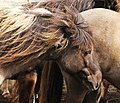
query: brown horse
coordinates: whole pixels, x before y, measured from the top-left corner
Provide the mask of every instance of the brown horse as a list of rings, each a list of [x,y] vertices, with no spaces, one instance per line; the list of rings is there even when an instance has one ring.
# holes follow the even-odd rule
[[[82,0],[76,0],[76,1],[73,0],[73,1],[70,1],[70,0],[63,0],[62,2],[61,0],[57,0],[57,1],[55,1],[53,0],[53,1],[48,0],[50,1],[49,3],[46,4],[46,2],[42,3],[41,2],[37,4],[37,6],[33,6],[33,7],[40,7],[43,6],[43,5],[46,6],[46,8],[49,6],[50,6],[51,8],[58,7],[61,9],[62,7],[61,5],[69,4],[69,2],[72,2],[72,3],[70,3],[70,4],[73,4],[69,6],[73,6],[73,7],[75,6],[75,9],[77,9],[80,12],[80,11],[83,11],[92,8],[93,4],[92,4],[92,0],[91,1],[90,0],[88,1],[88,0],[84,0],[83,2]],[[72,95],[74,93],[74,96],[72,96],[72,98],[70,97],[70,98],[67,98],[67,101],[71,102],[72,103],[72,102],[76,102],[76,103],[81,101],[81,103],[84,97],[83,95],[85,95],[87,93],[88,90],[86,88],[84,88],[84,85],[81,83],[82,85],[81,85],[81,88],[80,85],[75,83],[74,84],[79,85],[74,87],[74,86],[72,88],[77,88],[77,92],[76,92],[76,90],[73,89],[73,90],[71,89],[71,87],[67,89],[70,90],[70,92],[68,92],[68,96],[67,97],[69,97],[69,95]],[[70,81],[70,83],[68,84],[68,86],[72,86],[72,84],[70,84],[74,82],[74,80],[71,80],[71,81],[70,80],[67,80],[68,83]],[[42,103],[46,103],[47,102],[48,103],[48,102],[51,102],[50,100],[45,100],[45,99],[42,99]],[[79,95],[76,95],[77,92],[79,92]],[[66,77],[70,79],[69,74],[68,77]],[[43,95],[43,97],[45,98],[45,95]],[[86,4],[83,6],[83,4]],[[43,94],[46,94],[46,93],[43,93]],[[52,103],[54,103],[53,100]],[[55,102],[55,103],[58,103],[58,102]],[[56,95],[53,96],[55,97]],[[73,81],[73,82],[71,82],[71,81]],[[80,88],[79,90],[78,88]],[[81,97],[79,95],[81,95]],[[45,86],[42,86],[45,87]],[[81,4],[79,5],[79,4]],[[29,5],[31,7],[31,6]],[[73,91],[71,92],[71,91]],[[48,94],[49,95],[49,93]],[[41,97],[42,98],[42,96]],[[72,98],[74,98],[72,99]],[[40,100],[41,101],[41,99]],[[63,4],[62,3],[63,3]],[[61,4],[61,5],[60,5]],[[70,94],[71,93],[71,94]],[[51,97],[50,97],[51,98]],[[76,98],[76,99],[75,98]],[[40,103],[41,103],[41,102]]]
[[[110,11],[112,10],[102,9],[93,9],[82,12],[78,16],[78,17],[82,15],[87,22],[88,22],[90,29],[91,30],[93,35],[92,35],[95,41],[96,41],[95,46],[95,52],[96,56],[101,68],[103,76],[103,78],[110,82],[112,84],[119,89],[120,89],[120,82],[119,77],[120,69],[119,67],[120,63],[119,52],[120,54],[119,43],[120,43],[119,41],[120,33],[119,35],[120,29],[119,30],[120,24],[120,14],[118,12]]]
[[[25,99],[29,97],[29,100],[31,96],[27,95],[25,97],[22,93],[24,92],[28,94],[31,94],[33,91],[34,86],[33,84],[35,84],[36,80],[36,75],[37,74],[33,73],[32,72],[29,74],[29,72],[27,73],[29,75],[26,75],[26,73],[24,73],[24,75],[20,76],[22,75],[18,76],[19,77],[18,82],[19,80],[19,84],[21,84],[22,81],[22,85],[23,86],[19,85],[20,86],[19,88],[20,98],[19,96],[20,100],[22,100],[21,102],[24,100],[25,103],[26,102],[28,101],[25,101],[26,100],[28,99]],[[63,1],[68,4],[68,2],[72,2],[71,4],[75,7],[76,7],[77,10],[79,10],[79,12],[82,11],[92,8],[93,6],[92,2],[93,2],[92,0],[90,1],[84,0],[84,4],[87,4],[83,6],[82,4],[83,7],[81,7],[81,5],[83,2],[82,0],[78,1],[80,0],[73,1],[67,0],[65,1],[67,2]],[[103,0],[96,0],[94,1],[95,3],[94,7],[102,7],[109,8],[115,10],[116,10],[116,2],[113,0],[114,1],[110,0],[107,1]],[[36,86],[38,89],[36,90],[35,88],[35,92],[38,92],[39,90],[39,84],[41,84],[37,82],[37,86]],[[32,89],[32,90],[28,92],[28,90],[23,88],[30,87],[30,84],[32,88],[28,88],[31,89]],[[55,5],[55,0],[53,4],[52,2],[48,4],[50,5],[49,6]],[[38,77],[39,80],[37,81],[41,82],[39,81],[41,77],[40,76],[41,72],[40,75],[39,73],[37,73],[39,76]],[[37,6],[40,7],[38,6],[43,4],[40,3],[39,5],[39,2]],[[39,72],[40,72],[42,71],[38,69],[36,70]],[[38,66],[34,68],[39,68]],[[33,81],[33,82],[31,85],[31,81]],[[57,1],[61,2],[59,0]],[[31,76],[30,76],[31,74],[33,75]],[[48,67],[47,69],[49,70]],[[58,98],[57,95],[56,97]],[[53,103],[53,101],[51,102]],[[58,103],[58,101],[56,102]],[[59,79],[60,81],[60,78]],[[42,99],[42,96],[41,97]]]
[[[99,7],[98,1],[99,2],[104,4],[105,5],[100,5],[100,7],[109,8],[107,9],[117,10],[116,5],[116,1],[112,0],[105,1],[103,0],[96,0],[95,3],[95,7]],[[92,103],[96,100],[97,96],[94,101],[92,99],[91,103]],[[95,98],[95,93],[91,94],[94,95]],[[87,97],[85,98],[89,99],[89,97]],[[89,101],[89,103],[91,102],[89,100],[87,100],[88,101]],[[85,101],[83,102],[86,102],[86,100]],[[102,86],[102,88],[103,88],[103,87]],[[97,94],[97,91],[96,92]],[[102,101],[102,103],[103,103],[103,102]]]
[[[79,12],[82,11],[95,7],[99,7],[106,8],[114,10],[117,10],[117,5],[116,1],[112,0],[114,1],[110,0],[94,0],[95,4],[94,6],[92,3],[94,1],[89,1],[89,2],[86,0],[85,1],[84,0],[85,4],[81,5],[86,8],[82,9],[84,8],[81,8],[81,6],[78,2],[77,0],[77,5],[74,3],[73,3],[76,8]],[[94,95],[94,99],[93,97],[92,101],[90,101],[89,97],[85,97],[87,98],[83,101],[85,102],[89,102],[88,101],[92,103],[96,102],[96,100],[97,98],[99,102],[99,100],[97,96],[95,98],[95,96],[97,92],[97,90],[95,93],[91,93],[89,94]],[[58,6],[59,3],[54,1],[54,3],[50,2],[52,3],[48,3],[50,4],[46,6],[48,6],[52,7],[52,6],[56,5],[54,6]],[[103,84],[98,91],[102,92],[101,91],[101,88],[103,92],[103,87],[104,89]],[[37,7],[39,7],[43,4],[40,3],[38,3]],[[70,101],[74,100],[72,101],[75,102],[75,100],[71,98]],[[64,3],[67,3],[69,1],[65,2],[64,0]],[[43,3],[45,6],[46,4],[47,3]],[[99,5],[100,3],[104,5]],[[79,92],[82,92],[80,89]],[[82,0],[79,2],[83,2]],[[87,5],[88,3],[89,5],[90,6]],[[101,95],[101,94],[102,93],[98,94]],[[77,97],[76,100],[78,100]],[[48,99],[47,103],[49,101]],[[80,99],[82,100],[81,97]],[[59,7],[61,7],[60,5]],[[72,85],[71,83],[70,85]],[[53,101],[51,102],[53,103]],[[78,5],[80,6],[77,6]],[[81,88],[82,90],[82,87]]]
[[[59,65],[61,68],[62,73],[66,80],[71,81],[67,84],[69,84],[68,90],[70,90],[71,89],[73,93],[76,93],[80,91],[74,91],[75,87],[79,88],[80,72],[82,70],[86,73],[87,77],[88,78],[85,78],[86,81],[91,83],[92,84],[89,88],[92,86],[92,89],[97,89],[101,81],[101,75],[100,68],[95,58],[94,53],[92,38],[92,37],[89,30],[88,30],[87,26],[82,17],[81,18],[81,23],[76,25],[76,18],[74,14],[70,8],[69,7],[66,9],[63,4],[64,10],[67,12],[65,13],[62,11],[60,9],[58,14],[58,10],[52,8],[48,10],[43,8],[39,8],[28,10],[26,9],[18,11],[5,10],[1,10],[0,13],[0,43],[1,41],[0,48],[1,52],[0,53],[0,70],[1,68],[0,77],[0,85],[5,79],[10,78],[18,74],[23,74],[23,76],[25,72],[29,72],[29,74],[24,76],[27,78],[36,78],[36,74],[34,70],[33,72],[35,66],[39,64],[46,59],[50,60],[51,59],[56,60]],[[74,87],[70,87],[73,80],[76,85]],[[35,83],[30,82],[32,86],[31,87],[32,91],[35,85]],[[24,101],[18,100],[21,102],[27,103],[30,101],[28,100]],[[71,91],[69,91],[69,98],[73,96],[71,96]],[[25,82],[24,78],[21,84]],[[81,101],[82,100],[78,100],[76,103]],[[71,102],[70,100],[67,102]],[[28,94],[30,95],[29,91]],[[79,95],[76,96],[79,97]]]
[[[112,5],[112,4],[114,4],[114,3],[111,3],[111,5],[110,5],[110,2],[108,2],[107,1],[105,2],[105,1],[98,0],[99,2],[104,2],[104,6],[102,5],[103,7],[106,7],[106,8],[111,7],[111,10],[113,8],[114,9],[115,7],[113,7],[114,5]],[[85,10],[90,9],[92,7],[92,5],[91,6],[87,6],[87,4],[86,4],[86,7],[84,9],[79,6],[79,8],[77,8],[78,6],[76,5],[77,3],[79,4],[77,0],[76,4],[74,3],[74,6],[76,6],[76,8],[77,10],[82,11],[85,9]],[[22,81],[22,78],[19,79],[17,79],[20,80],[20,82],[22,81],[23,84],[23,81],[26,83],[27,81],[31,81],[33,78],[31,78],[31,80],[29,80],[30,79],[30,77],[28,78],[28,80],[27,80],[27,76],[24,76],[23,81]],[[57,2],[54,1],[54,3],[51,2],[51,3],[49,3],[49,5],[46,6],[51,6],[51,4],[54,6],[55,5],[55,3],[57,4]],[[39,4],[36,6],[41,7],[41,5],[43,5],[44,4],[45,5],[45,3],[42,4],[40,3],[40,5]],[[95,7],[97,7],[97,1],[95,1]],[[26,97],[20,94],[21,96],[23,96],[23,97],[20,97],[20,98],[27,98]],[[85,2],[89,4],[91,3],[91,1],[87,2],[87,0]],[[68,1],[63,3],[67,3],[71,1]],[[20,90],[25,92],[25,90]],[[28,84],[28,86],[30,86],[30,84]],[[25,87],[21,87],[21,88],[25,88]],[[82,1],[79,1],[79,2],[82,2]],[[61,1],[59,1],[60,3]],[[26,77],[26,79],[24,79]],[[27,80],[26,82],[25,80]],[[56,6],[58,6],[56,5]],[[35,76],[35,77],[37,77]],[[30,94],[28,93],[28,94]],[[74,1],[75,2],[75,1]],[[112,2],[112,1],[111,1]],[[60,7],[60,6],[59,6]],[[20,76],[21,77],[21,76]],[[35,81],[35,80],[34,80]],[[26,85],[27,86],[27,85]],[[20,92],[21,93],[21,92]],[[24,100],[25,100],[25,99]]]
[[[78,0],[77,2],[76,0],[77,4],[73,3],[74,5],[71,6],[75,6],[75,7],[79,12],[82,11],[95,7],[95,8],[98,7],[106,8],[114,10],[117,10],[117,4],[115,0],[96,0],[92,1],[88,0],[90,1],[85,0],[84,2],[86,3],[82,4],[82,6],[85,8],[81,8],[81,5],[79,2],[80,2],[84,3],[83,2],[82,0],[78,2]],[[49,5],[46,5],[52,7],[56,6],[57,8],[57,6],[60,7],[62,7],[60,5],[58,6],[59,3],[54,1],[54,3],[52,2],[49,3]],[[96,93],[98,92],[96,91],[97,92],[92,94],[91,92],[91,95],[94,95],[94,97],[91,102],[91,103],[97,102],[96,101],[97,97],[95,97]],[[38,3],[36,7],[39,7],[44,4],[45,5],[47,4],[45,3],[41,4],[43,3]],[[103,92],[103,87],[104,89],[103,84],[98,91],[101,91],[101,87]],[[89,97],[85,97],[88,98],[88,100],[86,98],[84,102],[88,101],[88,102],[90,102],[89,99]],[[66,2],[65,2],[64,0],[64,4],[65,3],[67,3],[71,1],[69,0]],[[70,101],[71,101],[75,99],[71,99]],[[57,1],[61,2],[59,0]],[[95,5],[92,4],[95,3]],[[76,100],[78,100],[77,97]],[[74,102],[76,101],[72,101]],[[103,5],[100,5],[101,4]],[[77,6],[78,5],[80,6]]]
[[[86,0],[83,2],[82,0],[78,1],[80,0],[72,1],[68,0],[64,1],[59,1],[60,0],[56,1],[49,1],[49,4],[48,2],[47,7],[50,6],[51,7],[55,7],[56,6],[57,8],[57,5],[60,9],[61,5],[60,7],[61,2],[62,2],[65,4],[63,5],[68,4],[70,3],[68,2],[73,2],[69,4],[72,4],[72,6],[76,8],[79,12],[82,11],[92,8],[93,6],[92,2],[94,1],[90,0],[92,1],[89,0],[89,2]],[[115,4],[116,4],[115,0],[114,2],[109,0],[108,1],[100,0],[95,0],[95,7],[99,7],[98,2],[103,3],[105,4],[100,6],[101,7],[110,8],[114,10],[116,9]],[[33,75],[34,78],[31,77],[31,80],[29,76],[28,81],[27,79],[27,75],[26,77],[24,74],[24,78],[17,79],[20,80],[19,82],[23,81],[21,82],[24,83],[28,82],[28,86],[30,86],[29,81],[32,81],[30,80],[34,81],[33,80],[35,81],[37,80],[34,80],[36,77],[37,76],[34,77]],[[36,3],[35,4],[31,6],[31,5],[28,6],[33,7],[35,8],[36,7],[41,7],[42,6],[43,8],[43,4],[44,4],[45,7],[46,3],[42,3],[41,2],[39,3],[35,6],[34,6]],[[26,92],[28,90],[25,91],[24,89],[25,87],[24,86],[22,87],[21,85],[21,89],[19,90]],[[27,98],[23,95],[21,95],[21,91],[20,94],[22,97],[19,98]],[[81,3],[84,3],[84,7],[82,4],[83,7],[81,7]],[[27,100],[25,99],[24,99],[22,100]],[[25,77],[26,79],[24,79]],[[28,94],[30,94],[29,92]],[[21,78],[21,75],[20,76]],[[27,88],[27,85],[26,86]],[[22,89],[23,88],[23,90]]]

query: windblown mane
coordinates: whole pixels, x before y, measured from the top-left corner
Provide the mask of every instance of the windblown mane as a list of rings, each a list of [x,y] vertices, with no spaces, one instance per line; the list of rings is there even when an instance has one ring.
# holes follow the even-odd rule
[[[73,47],[76,46],[80,47],[80,49],[87,49],[92,47],[93,46],[92,37],[87,24],[82,17],[83,16],[77,16],[78,11],[77,10],[76,11],[74,5],[71,9],[71,6],[63,5],[61,4],[60,0],[58,0],[58,5],[56,1],[57,6],[51,5],[51,2],[53,2],[53,0],[44,3],[40,3],[37,7],[28,9],[29,8],[25,8],[22,10],[15,11],[11,11],[7,10],[8,11],[2,10],[0,12],[0,64],[1,66],[6,64],[9,66],[8,64],[15,63],[27,63],[34,59],[38,58],[42,55],[46,53],[49,49],[54,48],[54,53],[56,52],[60,52],[66,48],[70,42]],[[45,10],[49,10],[52,14],[46,13],[48,14],[42,14],[39,9],[42,8],[40,7],[47,9]],[[83,4],[82,8],[83,7],[85,9]],[[68,1],[70,0],[65,0]]]
[[[51,15],[41,15],[34,10],[34,12],[27,11],[23,12],[23,11],[16,12],[4,11],[0,11],[0,65],[6,64],[12,62],[27,62],[31,60],[39,57],[43,54],[47,52],[48,49],[53,48],[57,48],[54,50],[59,51],[60,51],[64,49],[68,44],[69,40],[68,38],[73,34],[75,34],[74,25],[73,21],[71,20],[73,19],[71,15],[70,14],[60,13],[54,13]],[[66,30],[69,29],[69,31]]]
[[[93,8],[94,4],[94,0],[45,0],[47,1],[42,2],[44,1],[40,1],[38,4],[38,2],[34,2],[28,5],[24,5],[27,6],[29,7],[27,8],[37,8],[41,7],[50,8],[55,8],[63,10],[61,9],[65,10],[63,9],[65,4],[67,6],[68,6],[73,9],[78,11],[79,12],[80,12]]]
[[[47,0],[47,1],[36,3],[29,5],[29,8],[34,8],[38,7],[36,8],[44,7],[49,10],[51,11],[57,9],[58,11],[56,12],[59,12],[59,10],[62,10],[62,12],[66,12],[66,7],[67,7],[71,10],[73,15],[75,15],[75,17],[73,18],[75,18],[74,22],[76,26],[76,35],[73,35],[76,37],[72,37],[76,40],[72,40],[75,42],[73,43],[72,41],[72,45],[74,46],[79,45],[79,47],[83,49],[84,48],[85,50],[85,48],[87,49],[92,47],[93,49],[93,43],[91,30],[90,32],[89,27],[87,23],[81,15],[80,17],[80,13],[78,18],[77,13],[79,13],[86,10],[93,8],[95,3],[95,0]]]

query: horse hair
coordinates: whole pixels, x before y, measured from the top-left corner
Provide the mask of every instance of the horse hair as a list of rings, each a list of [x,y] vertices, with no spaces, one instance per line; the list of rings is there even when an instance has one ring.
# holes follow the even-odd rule
[[[28,7],[28,9],[31,8],[38,8],[42,7],[47,8],[57,8],[62,10],[64,7],[64,5],[68,6],[73,9],[79,12],[80,12],[93,8],[94,4],[94,0],[46,0],[48,1],[43,1],[45,2],[41,1],[39,3],[37,2],[33,2],[24,6]]]
[[[75,13],[75,8],[67,5],[62,5],[62,7],[58,8],[64,0],[58,0],[59,5],[57,7],[55,6],[52,8],[48,6],[47,5],[54,0],[49,1],[45,3],[46,5],[45,7],[44,3],[39,5],[39,8],[44,8],[52,12],[53,16],[43,16],[38,13],[30,13],[30,10],[36,9],[37,8],[33,8],[21,10],[17,12],[12,12],[8,10],[7,11],[3,10],[0,11],[0,65],[3,66],[7,64],[8,67],[11,63],[15,64],[16,63],[20,64],[27,63],[34,59],[38,58],[42,55],[46,53],[49,49],[54,48],[54,52],[59,52],[65,49],[71,41],[71,45],[75,46],[77,45],[82,47],[83,48],[87,48],[92,46],[92,39],[90,31],[88,30],[88,26],[87,24],[81,16],[81,20],[78,24],[77,21],[77,10]]]

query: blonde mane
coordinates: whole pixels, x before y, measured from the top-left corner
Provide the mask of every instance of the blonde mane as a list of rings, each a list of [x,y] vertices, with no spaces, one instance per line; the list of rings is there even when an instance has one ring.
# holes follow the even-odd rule
[[[92,34],[87,23],[81,15],[80,17],[80,13],[79,16],[79,18],[77,14],[81,12],[89,9],[93,8],[94,4],[94,0],[47,0],[47,1],[36,3],[29,5],[28,4],[28,8],[36,8],[36,7],[38,8],[43,7],[51,11],[52,13],[52,10],[56,10],[58,12],[60,11],[65,12],[65,13],[69,11],[70,13],[71,11],[72,16],[74,15],[73,19],[74,17],[73,21],[76,27],[75,28],[76,34],[72,38],[71,42],[72,40],[72,46],[78,46],[80,48],[85,50],[89,48],[93,48],[93,43]],[[66,9],[67,8],[70,10],[66,11]]]
[[[52,13],[52,15],[46,15],[48,14],[43,15],[38,12],[38,10],[36,13],[34,9],[34,12],[30,11],[9,12],[11,11],[0,11],[0,65],[9,64],[7,63],[16,62],[27,62],[33,59],[37,58],[46,53],[48,49],[53,48],[53,47],[56,48],[55,51],[59,52],[63,50],[68,45],[69,41],[68,37],[69,38],[72,34],[75,34],[74,28],[74,24],[72,20],[73,19],[71,15],[69,13],[68,15],[64,13]],[[65,39],[65,35],[67,35],[66,37]],[[66,33],[65,31],[66,28]]]
[[[76,11],[80,12],[93,8],[94,4],[94,0],[48,0],[44,1],[40,1],[38,4],[38,2],[34,2],[30,4],[24,6],[28,7],[28,9],[31,8],[38,8],[42,7],[47,8],[58,8],[56,9],[64,10],[64,6],[69,6],[70,8],[75,10]]]
[[[34,59],[39,58],[49,50],[54,48],[52,55],[53,54],[58,53],[62,51],[70,44],[74,47],[74,46],[78,46],[80,49],[85,50],[93,47],[93,44],[92,37],[87,24],[82,17],[80,14],[78,19],[77,15],[78,11],[77,12],[73,6],[71,9],[71,6],[63,5],[59,8],[55,6],[51,8],[52,7],[46,6],[51,2],[49,1],[46,3],[40,4],[39,7],[35,8],[29,8],[29,9],[26,7],[21,10],[16,11],[16,12],[8,10],[0,10],[0,65],[2,66],[16,63],[19,64],[27,63]],[[46,12],[47,13],[41,12],[40,7],[44,8]],[[61,4],[62,3],[58,0],[60,2],[57,2]],[[84,6],[83,7],[85,10]]]

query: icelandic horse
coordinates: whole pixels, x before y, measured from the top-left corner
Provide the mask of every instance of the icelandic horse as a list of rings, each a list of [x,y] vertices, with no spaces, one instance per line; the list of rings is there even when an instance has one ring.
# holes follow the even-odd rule
[[[68,93],[68,97],[65,102],[72,103],[75,101],[75,103],[82,103],[82,99],[78,98],[84,97],[88,91],[95,90],[98,88],[101,82],[102,76],[99,65],[94,54],[94,47],[92,38],[91,33],[88,28],[88,26],[81,16],[81,23],[76,24],[76,17],[77,11],[73,9],[66,5],[62,5],[62,9],[50,8],[45,8],[45,6],[39,8],[29,9],[25,8],[22,10],[17,10],[19,11],[9,9],[7,10],[0,10],[0,67],[0,84],[7,79],[13,78],[17,76],[18,82],[22,86],[18,89],[27,95],[20,94],[19,103],[29,103],[31,97],[34,91],[35,86],[37,79],[37,73],[35,67],[46,60],[54,60],[59,66],[63,76],[68,84],[67,85]],[[81,81],[84,85],[80,89]],[[73,101],[72,93],[76,99]],[[82,90],[82,95],[78,93],[81,93],[79,90]],[[74,83],[74,86],[71,84]]]

